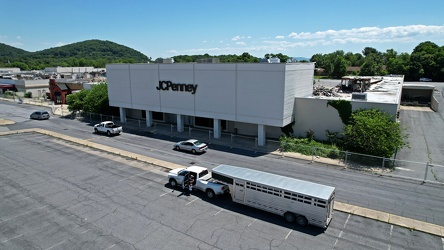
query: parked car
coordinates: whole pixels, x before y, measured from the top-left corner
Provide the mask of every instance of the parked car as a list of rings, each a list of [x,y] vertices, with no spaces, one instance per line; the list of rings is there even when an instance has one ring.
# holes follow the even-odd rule
[[[422,82],[431,82],[432,80],[433,79],[423,77],[423,78],[418,79]]]
[[[188,139],[190,140],[182,141],[175,143],[174,148],[175,149],[179,151],[180,150],[184,150],[192,152],[193,154],[200,153],[205,153],[208,148],[207,144],[195,139]]]
[[[38,111],[34,111],[30,116],[31,119],[37,119],[39,120],[48,119],[50,118],[50,114],[46,111],[44,110],[40,110]]]

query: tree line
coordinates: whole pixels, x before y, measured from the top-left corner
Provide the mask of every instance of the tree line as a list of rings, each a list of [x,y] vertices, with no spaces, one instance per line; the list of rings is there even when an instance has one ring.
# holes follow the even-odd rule
[[[440,47],[433,42],[427,41],[416,46],[411,54],[405,53],[399,53],[392,49],[388,49],[383,53],[374,48],[370,47],[365,47],[361,53],[344,52],[342,49],[328,54],[316,54],[311,57],[309,61],[316,63],[316,68],[323,69],[323,75],[329,78],[340,78],[348,74],[366,76],[376,76],[392,74],[395,75],[404,75],[406,81],[417,81],[422,77],[433,79],[435,81],[444,81],[444,46]],[[221,63],[232,63],[237,62],[246,63],[259,62],[260,58],[251,55],[245,52],[241,55],[228,55],[212,56],[208,54],[198,55],[181,55],[173,57],[174,61],[180,63],[195,62],[199,59],[206,58],[219,58]],[[293,58],[280,53],[278,54],[265,54],[263,58],[279,58],[281,62],[287,62]],[[357,67],[360,69],[349,73],[347,69],[351,66]]]
[[[35,52],[30,52],[12,47],[5,44],[0,44],[0,67],[17,67],[23,70],[40,70],[49,67],[85,67],[90,66],[97,68],[105,68],[106,64],[117,63],[146,63],[150,61],[150,58],[140,52],[130,48],[110,41],[93,40],[89,40]]]
[[[432,42],[428,41],[418,44],[410,54],[405,52],[399,53],[391,48],[381,52],[371,47],[365,47],[361,53],[346,52],[339,50],[326,54],[314,54],[309,61],[316,63],[316,68],[323,69],[323,76],[331,78],[339,78],[347,74],[367,76],[374,76],[391,74],[398,75],[404,75],[406,81],[416,81],[422,77],[429,78],[435,81],[444,81],[444,46],[439,46]],[[49,67],[76,67],[91,66],[97,68],[104,68],[106,64],[119,63],[147,63],[154,62],[151,58],[133,49],[109,41],[93,40],[81,42],[35,52],[29,52],[0,43],[0,67],[17,67],[23,70],[39,70]],[[275,54],[269,53],[260,58],[245,52],[240,55],[231,54],[225,55],[211,55],[207,54],[197,55],[180,55],[171,57],[178,63],[193,63],[199,59],[212,58],[218,58],[221,63],[257,63],[263,58],[279,58],[282,63],[294,61],[292,57],[281,53]],[[353,72],[346,71],[351,65],[360,69]]]

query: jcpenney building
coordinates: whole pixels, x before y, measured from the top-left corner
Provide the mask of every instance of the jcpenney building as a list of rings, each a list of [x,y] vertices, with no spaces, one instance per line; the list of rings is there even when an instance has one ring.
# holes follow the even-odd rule
[[[314,63],[247,63],[237,64],[189,63],[183,64],[179,63],[161,64],[116,64],[106,65],[109,100],[110,106],[119,107],[120,111],[121,122],[125,122],[125,118],[146,118],[146,126],[151,127],[154,122],[161,122],[175,124],[178,132],[183,132],[185,127],[202,127],[212,129],[215,138],[220,138],[222,132],[233,133],[256,136],[258,140],[258,145],[264,145],[266,137],[277,138],[282,135],[281,128],[294,121],[295,97],[304,97],[311,96],[313,91]]]

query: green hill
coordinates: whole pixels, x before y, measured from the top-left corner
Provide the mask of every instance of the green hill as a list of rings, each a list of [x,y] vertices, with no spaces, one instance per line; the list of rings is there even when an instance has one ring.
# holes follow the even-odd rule
[[[0,67],[18,67],[24,70],[44,69],[46,67],[54,67],[58,66],[65,67],[74,67],[91,66],[99,68],[103,68],[107,63],[145,63],[150,60],[147,56],[133,49],[110,41],[92,40],[89,40],[34,52],[30,52],[23,50],[4,44],[0,44]]]

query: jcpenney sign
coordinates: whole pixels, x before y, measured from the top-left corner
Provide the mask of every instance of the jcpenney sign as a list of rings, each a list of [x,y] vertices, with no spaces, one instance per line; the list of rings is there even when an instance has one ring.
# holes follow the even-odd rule
[[[156,87],[157,90],[163,90],[165,91],[170,90],[174,91],[191,92],[191,94],[195,94],[197,88],[197,84],[187,84],[173,83],[170,81],[159,81],[159,86]]]

